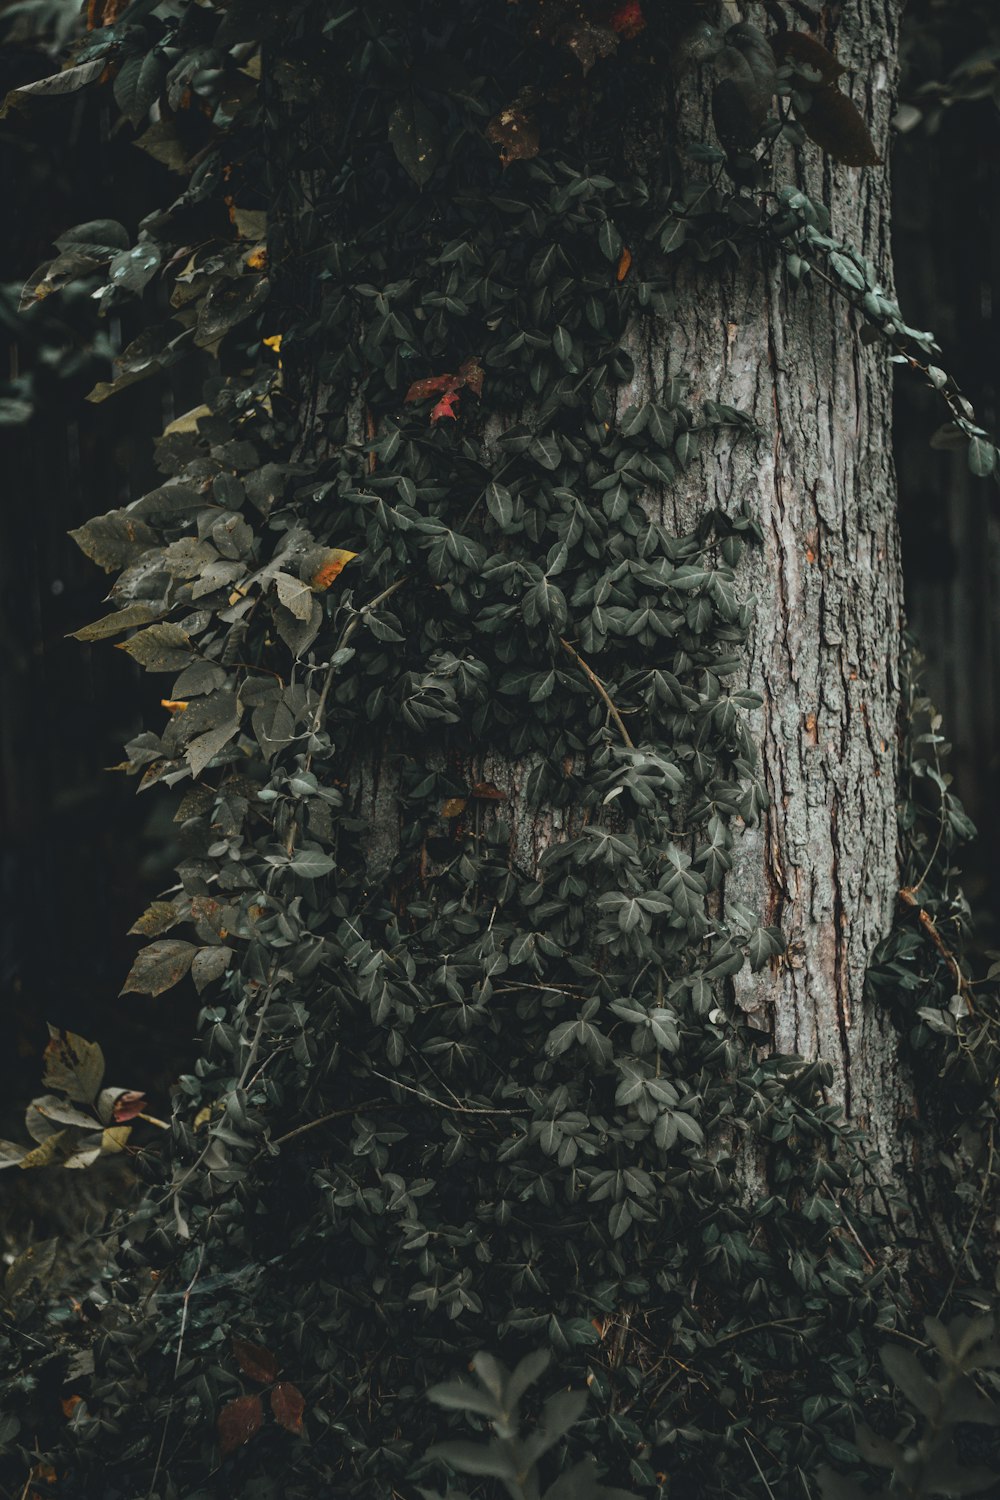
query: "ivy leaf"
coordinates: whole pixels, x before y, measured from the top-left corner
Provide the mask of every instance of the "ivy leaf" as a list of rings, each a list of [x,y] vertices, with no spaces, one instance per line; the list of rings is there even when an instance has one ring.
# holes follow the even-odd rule
[[[296,1386],[288,1382],[280,1382],[273,1389],[270,1396],[271,1409],[276,1420],[287,1432],[297,1435],[303,1432],[303,1418],[306,1404],[303,1396]]]
[[[411,98],[398,101],[389,118],[389,139],[397,159],[414,182],[423,187],[430,179],[440,158],[442,142],[437,121],[427,108]]]
[[[90,1103],[96,1099],[105,1070],[105,1062],[102,1050],[98,1044],[87,1041],[79,1035],[49,1025],[49,1039],[43,1055],[43,1082],[45,1087],[61,1091],[72,1101]]]
[[[141,950],[134,961],[120,994],[137,993],[156,996],[177,984],[188,973],[197,950],[195,945],[187,941],[166,939],[154,943]]]
[[[246,1443],[258,1432],[263,1422],[263,1408],[259,1395],[239,1397],[230,1402],[219,1412],[217,1421],[220,1450],[224,1458]]]

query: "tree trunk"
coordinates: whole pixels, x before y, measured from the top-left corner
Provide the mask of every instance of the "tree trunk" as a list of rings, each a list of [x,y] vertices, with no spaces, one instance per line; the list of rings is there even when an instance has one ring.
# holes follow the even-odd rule
[[[780,1051],[823,1058],[835,1067],[837,1097],[890,1164],[898,1154],[898,1125],[908,1101],[891,1024],[864,1001],[865,974],[874,946],[889,930],[897,900],[897,720],[902,591],[891,436],[891,369],[882,346],[863,346],[856,314],[818,278],[796,290],[773,258],[754,265],[747,256],[728,277],[689,271],[681,280],[663,348],[646,351],[646,380],[664,366],[691,372],[696,394],[751,411],[763,434],[761,443],[716,448],[669,507],[677,518],[707,502],[725,508],[747,500],[763,526],[764,547],[750,554],[746,590],[755,600],[747,680],[765,699],[753,722],[771,802],[763,821],[739,838],[734,893],[783,929],[788,953],[765,972],[736,978],[737,1001]],[[888,160],[900,7],[892,0],[858,0],[837,8],[825,40],[848,71],[844,83]],[[874,262],[885,284],[891,286],[889,167],[864,170],[837,165],[809,147],[797,186],[831,208],[832,232]]]

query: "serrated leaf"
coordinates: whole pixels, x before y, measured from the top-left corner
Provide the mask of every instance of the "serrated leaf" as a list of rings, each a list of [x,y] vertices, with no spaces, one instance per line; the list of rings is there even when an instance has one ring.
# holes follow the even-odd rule
[[[223,975],[228,967],[233,955],[232,947],[223,946],[210,946],[199,949],[192,960],[191,969],[192,978],[199,995],[203,993],[204,989]]]
[[[232,1351],[241,1371],[251,1379],[262,1384],[270,1384],[278,1378],[279,1364],[274,1355],[263,1347],[234,1335],[232,1342]]]
[[[196,945],[185,941],[168,939],[153,943],[138,953],[120,994],[135,993],[157,996],[176,984],[188,973],[197,950]]]
[[[69,534],[86,556],[107,572],[120,570],[157,543],[158,538],[147,524],[126,512],[118,510],[93,519],[81,527],[71,530]]]
[[[163,621],[152,625],[140,631],[116,648],[124,651],[148,672],[178,671],[189,664],[192,654],[191,639],[179,625]]]
[[[303,1420],[306,1403],[300,1391],[294,1384],[287,1382],[279,1382],[271,1392],[270,1401],[272,1412],[279,1425],[292,1434],[299,1435],[303,1430]]]
[[[258,1432],[263,1422],[263,1408],[259,1395],[252,1395],[238,1398],[230,1402],[219,1412],[217,1423],[220,1451],[224,1458],[246,1443]]]
[[[71,638],[81,641],[101,640],[148,623],[154,619],[154,613],[150,605],[143,603],[133,603],[69,634]]]

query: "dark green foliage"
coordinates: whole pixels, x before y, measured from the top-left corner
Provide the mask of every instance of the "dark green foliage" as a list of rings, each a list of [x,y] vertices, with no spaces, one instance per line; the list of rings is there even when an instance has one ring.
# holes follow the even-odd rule
[[[996,1429],[1000,1427],[1000,1406],[997,1402],[996,1368],[1000,1365],[1000,1349],[993,1315],[957,1318],[947,1327],[936,1318],[926,1320],[927,1343],[936,1355],[937,1377],[931,1375],[912,1348],[890,1343],[882,1348],[881,1361],[906,1410],[906,1424],[893,1440],[862,1426],[856,1442],[862,1457],[870,1466],[891,1472],[890,1487],[877,1490],[878,1496],[905,1496],[908,1500],[996,1493],[998,1471]],[[865,1500],[873,1491],[827,1469],[820,1476],[822,1500]]]
[[[551,1356],[548,1350],[541,1350],[524,1357],[512,1373],[490,1354],[478,1353],[471,1362],[479,1385],[462,1380],[443,1383],[430,1389],[429,1399],[447,1409],[464,1411],[472,1420],[486,1418],[494,1433],[489,1442],[472,1443],[465,1441],[444,1443],[431,1450],[428,1456],[464,1474],[493,1477],[513,1500],[635,1500],[633,1493],[608,1487],[598,1480],[592,1463],[585,1459],[564,1472],[542,1494],[541,1459],[561,1442],[572,1425],[579,1419],[587,1403],[587,1391],[560,1391],[546,1400],[533,1432],[522,1436],[521,1399],[548,1367]],[[420,1491],[429,1500],[468,1500],[467,1496],[449,1489],[448,1497],[434,1496],[427,1490]]]
[[[680,370],[649,400],[629,405],[636,329],[667,338],[675,253],[721,258],[742,230],[820,253],[852,298],[875,276],[824,235],[820,209],[788,191],[765,226],[739,185],[743,167],[710,143],[682,172],[622,144],[643,109],[661,109],[674,38],[662,17],[634,37],[597,18],[586,33],[532,32],[515,6],[455,4],[440,34],[410,4],[290,6],[240,0],[162,18],[140,3],[81,44],[75,64],[104,73],[140,147],[181,162],[188,179],[175,203],[133,230],[90,223],[63,237],[109,308],[169,288],[173,320],[118,357],[115,384],[203,351],[217,370],[158,441],[162,485],[75,534],[86,554],[111,573],[114,612],[79,633],[110,638],[165,682],[165,719],[126,747],[141,786],[178,784],[179,882],[139,923],[146,936],[124,992],[158,995],[190,971],[202,995],[200,1060],[179,1082],[168,1151],[143,1154],[144,1197],[117,1225],[116,1257],[77,1317],[10,1293],[5,1443],[12,1486],[49,1461],[70,1493],[96,1497],[390,1497],[432,1482],[423,1388],[485,1345],[511,1360],[543,1341],[592,1402],[551,1405],[556,1496],[588,1452],[603,1475],[649,1494],[725,1496],[847,1457],[855,1402],[872,1390],[873,1329],[906,1319],[889,1214],[866,1197],[860,1144],[826,1096],[826,1064],[758,1054],[727,981],[781,960],[779,933],[724,895],[737,818],[752,826],[767,803],[746,716],[759,700],[733,686],[749,624],[739,561],[759,532],[737,496],[678,535],[657,521],[658,501],[700,448],[758,439],[741,412],[692,400]],[[788,123],[768,114],[779,62],[761,35],[741,26],[718,41],[747,124],[774,141]],[[543,149],[500,161],[487,125],[529,90]],[[79,1396],[67,1428],[58,1397]]]

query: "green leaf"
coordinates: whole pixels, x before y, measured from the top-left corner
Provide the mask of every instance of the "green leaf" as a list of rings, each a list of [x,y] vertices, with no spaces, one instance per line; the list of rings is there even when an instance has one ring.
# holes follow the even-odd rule
[[[411,178],[420,186],[424,186],[430,179],[438,163],[442,149],[441,134],[436,120],[425,106],[411,98],[405,98],[396,105],[389,117],[389,139],[397,159]]]
[[[192,648],[189,636],[180,626],[169,622],[160,622],[140,631],[117,648],[125,651],[147,671],[154,672],[176,671],[188,665],[192,655]]]
[[[332,857],[317,850],[304,850],[296,855],[290,862],[289,868],[304,878],[311,879],[319,878],[333,870],[335,866],[335,862]]]
[[[967,453],[968,466],[972,473],[979,477],[987,477],[993,473],[996,465],[997,451],[993,444],[980,437],[973,437],[969,442]]]

